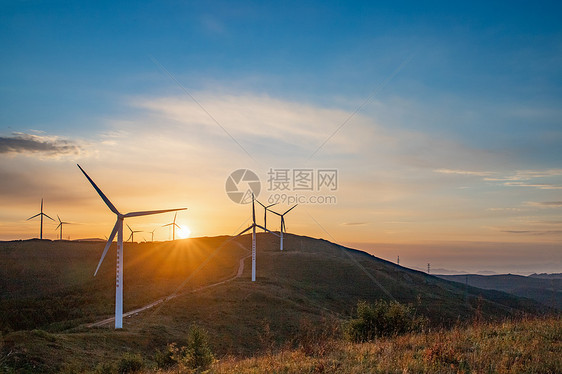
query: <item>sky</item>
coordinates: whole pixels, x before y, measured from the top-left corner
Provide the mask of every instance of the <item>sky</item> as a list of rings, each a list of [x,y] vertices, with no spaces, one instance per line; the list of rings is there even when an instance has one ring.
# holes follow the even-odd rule
[[[250,223],[251,205],[237,203],[226,193],[228,177],[234,170],[249,169],[260,179],[260,201],[279,204],[271,208],[281,213],[298,201],[299,205],[286,216],[287,231],[352,246],[408,267],[474,272],[487,271],[507,273],[562,272],[562,26],[559,21],[562,6],[557,2],[405,2],[317,1],[253,2],[207,1],[84,2],[28,0],[0,2],[0,241],[39,237],[39,220],[26,220],[39,212],[42,197],[45,213],[56,220],[44,222],[44,238],[57,239],[57,216],[71,224],[64,225],[63,238],[102,238],[110,234],[115,218],[76,166],[80,164],[121,212],[188,207],[176,217],[186,236],[234,235]],[[137,240],[161,240],[169,240],[173,213],[128,219]],[[279,229],[279,218],[270,214],[267,227]],[[234,188],[245,192],[248,181],[236,181]],[[257,211],[258,223],[263,219],[261,206]]]

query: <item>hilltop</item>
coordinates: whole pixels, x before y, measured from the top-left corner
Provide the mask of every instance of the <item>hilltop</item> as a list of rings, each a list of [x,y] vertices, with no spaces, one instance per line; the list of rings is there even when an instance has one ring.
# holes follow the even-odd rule
[[[167,343],[184,341],[190,325],[195,323],[207,330],[215,352],[219,355],[250,356],[266,347],[295,344],[304,325],[320,329],[350,317],[358,301],[370,301],[393,298],[414,308],[418,314],[426,316],[433,326],[448,326],[471,319],[498,320],[505,317],[541,313],[546,309],[536,302],[497,291],[469,287],[396,265],[368,254],[319,239],[292,235],[286,235],[285,251],[280,252],[278,239],[268,234],[259,233],[258,237],[257,282],[250,282],[249,234],[232,240],[228,237],[198,238],[158,243],[125,243],[125,312],[138,308],[174,293],[177,297],[125,319],[123,331],[113,331],[110,324],[100,328],[86,328],[87,324],[113,316],[115,251],[111,250],[95,279],[93,273],[105,243],[54,241],[21,241],[0,243],[0,292],[4,353],[11,352],[23,362],[32,362],[44,371],[56,371],[69,362],[94,368],[99,362],[117,359],[123,352],[134,351],[149,353],[165,347]],[[240,260],[245,258],[241,275]],[[221,282],[214,287],[200,288]]]

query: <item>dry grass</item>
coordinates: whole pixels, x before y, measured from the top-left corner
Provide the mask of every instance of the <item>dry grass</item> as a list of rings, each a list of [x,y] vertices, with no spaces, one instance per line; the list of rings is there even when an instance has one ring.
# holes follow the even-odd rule
[[[354,344],[341,341],[332,342],[329,351],[319,350],[320,354],[308,352],[302,349],[290,350],[283,350],[278,353],[240,360],[235,358],[226,358],[215,363],[209,372],[214,373],[405,373],[562,373],[562,320],[558,318],[525,320],[518,322],[507,322],[499,324],[485,324],[463,328],[459,327],[446,331],[431,332],[424,334],[411,334],[393,338],[381,339],[372,343]]]

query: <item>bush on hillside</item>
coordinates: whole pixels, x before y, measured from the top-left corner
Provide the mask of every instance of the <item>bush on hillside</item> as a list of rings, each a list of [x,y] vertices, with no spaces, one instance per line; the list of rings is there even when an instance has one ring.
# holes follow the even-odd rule
[[[196,325],[192,325],[189,331],[187,346],[179,347],[174,343],[168,345],[169,356],[182,370],[205,370],[211,365],[214,359],[208,340],[206,332],[203,329]]]
[[[408,306],[392,301],[380,300],[372,304],[360,300],[357,306],[357,318],[352,319],[345,323],[344,330],[347,339],[354,342],[364,342],[371,341],[378,337],[390,336],[394,336],[421,330],[425,322],[423,318],[416,317],[414,309]]]
[[[118,364],[118,373],[133,373],[141,371],[144,367],[144,363],[141,355],[139,354],[128,353],[124,353],[120,360]]]

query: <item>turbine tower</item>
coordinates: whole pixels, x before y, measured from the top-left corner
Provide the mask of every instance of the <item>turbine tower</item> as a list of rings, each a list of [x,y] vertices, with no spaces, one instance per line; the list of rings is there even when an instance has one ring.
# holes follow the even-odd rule
[[[44,213],[43,212],[43,197],[41,200],[41,212],[27,219],[28,220],[30,220],[38,216],[40,217],[40,239],[42,239],[43,227],[43,218],[44,216],[54,221],[51,217]]]
[[[127,241],[131,240],[131,242],[134,242],[134,233],[139,233],[143,231],[137,230],[132,230],[128,224],[126,224],[131,233],[129,239],[128,237]]]
[[[269,232],[277,236],[277,235],[264,227],[256,223],[255,212],[254,195],[252,192],[252,225],[251,225],[234,237],[237,237],[243,234],[252,228],[252,282],[255,282],[256,278],[256,228],[261,228],[265,232]]]
[[[272,204],[266,206],[260,202],[260,201],[256,199],[256,202],[261,205],[264,209],[264,228],[267,229],[267,213],[268,211],[272,212],[269,208],[275,205],[276,205],[276,203]],[[264,231],[265,233],[265,230]]]
[[[125,218],[136,217],[155,214],[181,210],[187,209],[185,208],[148,211],[132,212],[124,214],[120,213],[116,208],[94,182],[79,165],[77,165],[96,191],[108,207],[117,217],[116,222],[109,237],[97,267],[94,274],[95,277],[115,236],[117,233],[117,250],[116,273],[115,326],[116,330],[123,327],[123,263],[123,223]]]
[[[57,216],[59,223],[57,227],[56,226],[55,231],[60,228],[60,240],[64,240],[62,239],[63,233],[63,224],[70,224],[70,222],[66,222],[62,221],[61,220],[58,214],[57,215]]]
[[[286,211],[282,214],[272,211],[271,212],[281,217],[280,237],[280,249],[282,252],[283,248],[283,239],[284,233],[286,229],[285,220],[284,216],[287,214],[299,204],[297,204],[295,205]]]
[[[173,222],[164,225],[161,227],[172,226],[173,232],[173,240],[175,240],[175,233],[176,227],[179,228],[181,227],[177,224],[176,223],[177,211],[174,216],[174,218]]]

